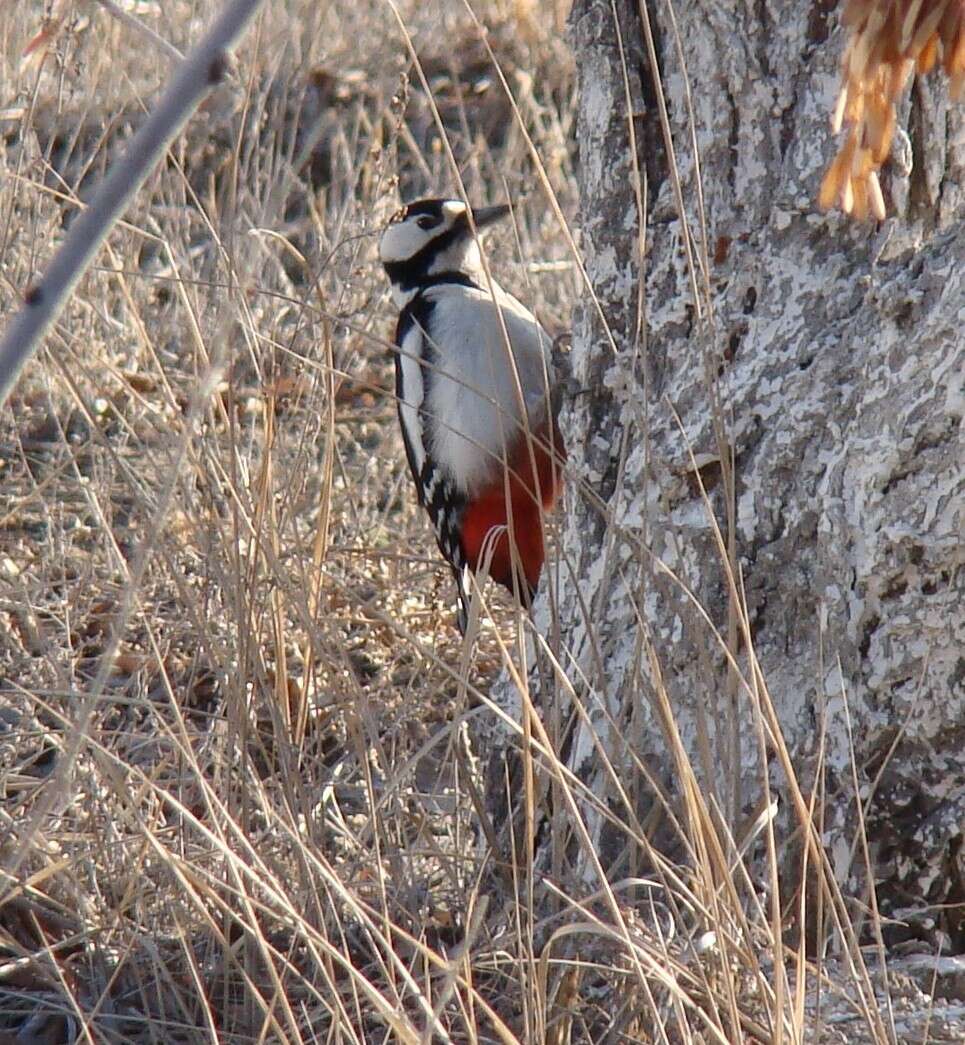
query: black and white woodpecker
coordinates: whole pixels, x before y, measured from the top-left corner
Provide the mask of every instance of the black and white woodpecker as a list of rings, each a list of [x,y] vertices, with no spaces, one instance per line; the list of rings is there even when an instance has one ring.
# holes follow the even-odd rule
[[[418,498],[433,523],[440,550],[453,569],[460,601],[458,624],[465,632],[471,590],[469,574],[486,565],[491,576],[528,605],[537,585],[545,557],[543,519],[560,497],[565,453],[556,422],[555,380],[550,356],[551,338],[530,311],[485,274],[478,234],[510,212],[507,205],[470,209],[459,200],[426,199],[408,204],[395,215],[381,237],[380,254],[399,313],[395,339],[396,394],[403,439]]]

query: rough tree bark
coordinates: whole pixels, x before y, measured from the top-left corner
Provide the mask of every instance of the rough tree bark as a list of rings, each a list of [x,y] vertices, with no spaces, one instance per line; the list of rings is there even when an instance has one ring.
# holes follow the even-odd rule
[[[761,771],[749,704],[687,588],[748,667],[699,475],[743,583],[753,642],[803,788],[812,788],[821,735],[826,733],[825,836],[835,874],[853,895],[862,895],[848,719],[883,912],[912,908],[910,933],[924,932],[927,905],[965,902],[965,628],[962,553],[965,266],[965,108],[951,108],[942,76],[914,82],[900,115],[896,146],[882,176],[890,217],[879,226],[817,211],[816,193],[834,145],[828,126],[838,87],[843,34],[832,2],[667,3],[662,0],[576,0],[570,19],[580,72],[581,247],[600,310],[587,296],[575,319],[564,426],[572,470],[587,486],[570,497],[562,542],[564,560],[558,597],[561,638],[581,699],[600,738],[613,737],[610,715],[633,750],[674,795],[675,773],[653,687],[657,664],[670,694],[676,723],[701,780],[738,836],[761,798]],[[613,796],[585,727],[569,748],[570,765],[600,795]],[[643,18],[649,18],[686,223],[682,223]],[[965,950],[965,915],[960,907],[938,916],[956,951]],[[597,822],[598,851],[616,856],[620,844]],[[787,783],[774,763],[770,781],[780,795]],[[537,621],[549,626],[545,602]]]

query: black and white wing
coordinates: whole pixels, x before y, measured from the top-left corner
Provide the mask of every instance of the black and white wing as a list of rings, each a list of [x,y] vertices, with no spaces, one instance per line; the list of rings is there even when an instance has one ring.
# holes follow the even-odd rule
[[[427,427],[430,422],[428,406],[433,375],[437,367],[435,349],[427,332],[431,327],[432,302],[419,295],[404,308],[399,318],[395,339],[396,397],[398,414],[408,461],[420,504],[426,509],[432,523],[440,551],[450,565],[456,582],[460,603],[458,619],[460,630],[466,631],[471,593],[470,571],[463,557],[460,535],[461,518],[467,498],[436,463],[428,449]]]

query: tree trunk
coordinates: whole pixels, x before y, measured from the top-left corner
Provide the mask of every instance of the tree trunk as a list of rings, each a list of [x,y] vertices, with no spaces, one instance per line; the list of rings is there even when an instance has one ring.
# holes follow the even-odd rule
[[[638,3],[626,0],[576,0],[570,26],[580,73],[581,246],[591,289],[576,316],[563,421],[572,472],[556,598],[562,660],[588,716],[561,742],[572,770],[625,822],[628,805],[599,761],[601,746],[613,761],[642,823],[660,787],[673,809],[682,805],[681,757],[669,740],[678,734],[704,795],[736,840],[746,836],[770,786],[782,800],[778,822],[786,839],[797,824],[776,744],[754,709],[767,685],[803,796],[817,792],[831,868],[846,890],[861,897],[868,877],[856,836],[859,797],[883,911],[965,902],[965,695],[963,659],[962,468],[965,123],[962,108],[951,108],[943,75],[915,80],[899,114],[896,144],[881,176],[889,218],[877,225],[817,211],[817,188],[835,147],[828,120],[837,94],[844,34],[832,3]],[[586,807],[595,845],[612,874],[628,873],[626,836]],[[962,907],[938,918],[958,951],[965,947]],[[544,694],[542,714],[565,697]],[[661,78],[668,136],[661,127]],[[549,628],[545,603],[536,622]]]

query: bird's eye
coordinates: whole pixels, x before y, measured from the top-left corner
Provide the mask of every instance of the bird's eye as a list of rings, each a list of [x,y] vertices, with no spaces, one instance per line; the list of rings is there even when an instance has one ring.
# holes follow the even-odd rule
[[[420,228],[424,230],[427,230],[433,227],[437,224],[436,220],[430,216],[423,216],[417,219],[417,223]]]

